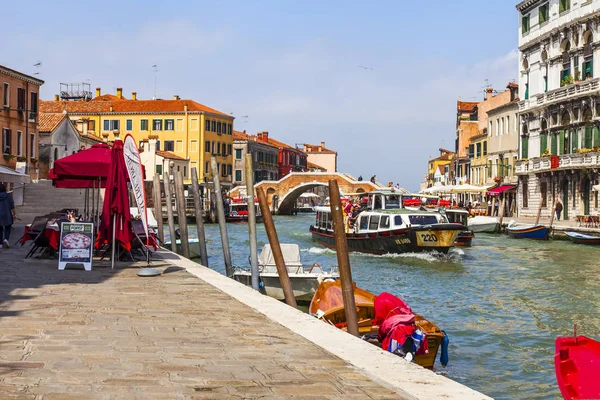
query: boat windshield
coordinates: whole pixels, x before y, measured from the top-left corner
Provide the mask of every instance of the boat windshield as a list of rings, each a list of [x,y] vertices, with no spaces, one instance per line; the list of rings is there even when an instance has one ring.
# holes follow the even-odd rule
[[[437,217],[434,215],[409,215],[409,220],[412,225],[424,225],[437,224],[438,222]]]
[[[385,201],[385,208],[388,209],[399,209],[400,207],[400,197],[398,196],[386,196]]]

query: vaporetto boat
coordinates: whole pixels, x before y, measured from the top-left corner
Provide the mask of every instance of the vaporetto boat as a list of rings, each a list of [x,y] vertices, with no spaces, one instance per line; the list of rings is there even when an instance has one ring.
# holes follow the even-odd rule
[[[433,211],[408,209],[402,207],[402,195],[392,190],[380,190],[361,195],[368,198],[366,206],[358,215],[355,222],[349,228],[346,234],[348,250],[352,251],[377,254],[433,251],[447,253],[454,243],[461,231],[466,230],[465,225],[449,223],[445,215]],[[313,239],[330,248],[335,248],[335,241],[330,207],[326,206],[315,207],[316,215],[315,224],[310,227]]]

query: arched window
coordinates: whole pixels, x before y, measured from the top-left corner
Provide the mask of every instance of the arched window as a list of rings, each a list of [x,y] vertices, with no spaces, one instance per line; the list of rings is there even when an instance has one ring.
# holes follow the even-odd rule
[[[569,39],[564,39],[561,43],[560,47],[562,54],[562,62],[563,66],[560,77],[560,86],[571,84],[573,81],[571,74],[571,62],[569,52],[571,46]]]
[[[593,51],[592,46],[593,38],[593,34],[591,30],[587,30],[583,35],[584,51],[583,50],[584,59],[582,75],[582,79],[589,79],[593,78]]]

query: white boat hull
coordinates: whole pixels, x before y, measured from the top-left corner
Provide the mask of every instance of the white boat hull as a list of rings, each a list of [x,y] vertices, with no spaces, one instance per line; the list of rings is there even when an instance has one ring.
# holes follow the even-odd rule
[[[498,218],[492,217],[477,216],[469,219],[467,224],[469,229],[470,230],[475,233],[493,233],[498,232],[499,226]]]
[[[294,274],[289,274],[294,296],[297,301],[303,301],[307,302],[311,301],[314,294],[319,284],[322,279],[336,279],[340,276],[329,274],[316,274],[312,273]],[[278,273],[259,273],[259,279],[262,284],[261,291],[267,295],[276,299],[281,300],[285,299],[282,287],[281,286]],[[234,272],[234,279],[248,286],[251,286],[251,273],[247,271]]]

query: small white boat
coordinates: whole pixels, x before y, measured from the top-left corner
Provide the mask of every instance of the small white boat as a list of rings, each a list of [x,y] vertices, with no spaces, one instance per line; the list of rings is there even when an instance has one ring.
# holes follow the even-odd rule
[[[325,272],[323,268],[317,263],[310,265],[303,265],[300,260],[300,247],[296,244],[280,244],[283,255],[287,271],[290,278],[294,295],[297,301],[303,301],[310,302],[319,284],[325,279],[339,279],[339,274],[336,267],[329,272]],[[265,244],[259,256],[259,284],[262,292],[271,297],[281,300],[285,298],[280,283],[278,273],[270,244]],[[236,267],[233,277],[238,281],[248,286],[251,286],[251,270]]]
[[[498,218],[494,217],[484,216],[474,216],[476,217],[469,218],[467,224],[468,228],[473,232],[490,233],[494,233],[498,232],[499,228],[499,223]]]

